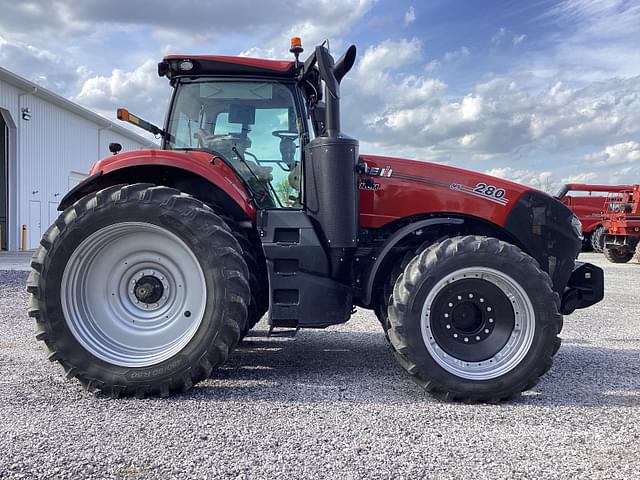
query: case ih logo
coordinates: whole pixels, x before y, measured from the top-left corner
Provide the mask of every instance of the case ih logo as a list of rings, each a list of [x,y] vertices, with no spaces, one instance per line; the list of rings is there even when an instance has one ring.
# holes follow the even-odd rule
[[[393,171],[391,167],[392,166],[387,166],[383,168],[377,167],[368,167],[366,170],[366,174],[370,176],[386,177],[388,178],[392,176]]]

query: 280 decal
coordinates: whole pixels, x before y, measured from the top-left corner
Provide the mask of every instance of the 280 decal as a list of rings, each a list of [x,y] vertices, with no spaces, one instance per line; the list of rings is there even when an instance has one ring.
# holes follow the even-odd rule
[[[470,187],[456,183],[451,184],[450,188],[459,192],[476,196],[504,206],[510,202],[506,197],[506,191],[502,188],[482,182],[478,182],[474,187]]]
[[[501,188],[498,188],[492,185],[488,185],[482,182],[478,183],[474,189],[474,192],[479,193],[486,196],[491,197],[498,199],[504,198],[506,194],[505,190]]]

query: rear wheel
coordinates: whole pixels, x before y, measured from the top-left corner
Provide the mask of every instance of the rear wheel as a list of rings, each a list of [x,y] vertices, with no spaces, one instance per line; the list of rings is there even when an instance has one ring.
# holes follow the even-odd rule
[[[591,234],[590,240],[593,251],[598,253],[602,253],[604,249],[604,236],[607,232],[606,228],[602,226],[598,226]]]
[[[634,250],[632,248],[625,246],[620,247],[608,247],[604,249],[604,254],[607,259],[608,260],[613,263],[628,263],[632,259],[635,254]]]
[[[240,246],[223,220],[201,202],[176,190],[144,184],[111,187],[81,199],[63,213],[45,234],[32,262],[33,269],[26,288],[31,294],[30,315],[36,319],[37,338],[44,341],[49,349],[49,359],[58,361],[64,368],[68,378],[76,377],[89,390],[99,389],[111,396],[156,394],[163,395],[186,390],[209,375],[213,369],[222,363],[237,343],[245,326],[250,295],[247,269]]]
[[[453,238],[433,245],[411,261],[396,283],[389,311],[390,328],[388,333],[400,363],[427,391],[450,400],[498,402],[518,396],[522,391],[532,388],[549,368],[560,341],[557,335],[561,327],[558,295],[553,292],[549,276],[539,268],[535,260],[514,246],[493,238],[466,236]]]

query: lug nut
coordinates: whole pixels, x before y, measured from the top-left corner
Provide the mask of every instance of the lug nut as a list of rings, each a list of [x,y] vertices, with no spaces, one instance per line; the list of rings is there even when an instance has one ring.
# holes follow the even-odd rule
[[[468,342],[469,340],[468,336],[467,338],[466,336],[464,339],[464,342]]]
[[[480,336],[476,336],[475,339],[476,341],[480,341],[481,337]]]
[[[484,298],[480,298],[479,300],[481,303],[485,303],[483,302],[485,301]]]
[[[488,306],[490,307],[487,307],[487,311],[490,311],[488,312],[492,311],[492,307]]]
[[[474,296],[471,292],[468,296],[470,299],[474,297]]]
[[[494,323],[494,319],[492,318],[490,318],[488,319],[489,323]]]
[[[450,329],[451,327],[450,323],[449,325],[448,323],[446,326],[447,329]]]
[[[458,338],[458,334],[456,333],[454,333],[453,336],[453,338]]]
[[[449,302],[448,305],[449,307],[453,307],[453,303]]]
[[[445,318],[448,318],[449,316],[448,312],[447,314],[446,312],[444,315]]]
[[[484,332],[485,334],[489,334],[490,330],[489,329],[485,329]]]

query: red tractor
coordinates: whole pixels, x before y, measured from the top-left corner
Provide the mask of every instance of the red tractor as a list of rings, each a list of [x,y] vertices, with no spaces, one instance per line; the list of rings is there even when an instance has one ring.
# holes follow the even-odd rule
[[[48,345],[49,359],[57,361],[89,390],[99,390],[109,395],[165,395],[186,390],[211,375],[267,310],[271,333],[292,333],[301,328],[321,328],[346,322],[357,307],[375,311],[402,366],[425,390],[448,400],[495,402],[509,399],[534,386],[551,365],[559,346],[563,315],[599,302],[603,297],[603,271],[596,266],[576,261],[582,243],[582,228],[576,216],[559,201],[539,191],[512,182],[448,166],[358,153],[358,141],[343,134],[340,123],[340,82],[355,63],[355,45],[335,62],[326,47],[318,46],[304,62],[297,60],[302,48],[296,40],[292,45],[295,61],[276,61],[236,57],[171,55],[158,64],[158,75],[167,78],[174,91],[163,129],[121,110],[119,116],[162,137],[162,149],[117,153],[94,164],[87,179],[62,198],[59,218],[46,232],[32,261],[30,315],[36,319],[38,339]]]
[[[603,225],[608,229],[604,237],[604,255],[611,263],[627,263],[636,255],[640,261],[640,185],[633,185],[621,192],[610,197],[607,202],[603,216]]]
[[[607,233],[602,221],[603,207],[609,197],[606,195],[592,195],[596,192],[601,193],[612,193],[621,192],[630,188],[628,185],[607,185],[585,184],[565,184],[556,196],[564,204],[571,209],[582,223],[583,241],[583,245],[588,248],[590,247],[596,252],[603,252],[604,233]],[[578,193],[584,193],[581,195],[571,195],[572,192]]]

